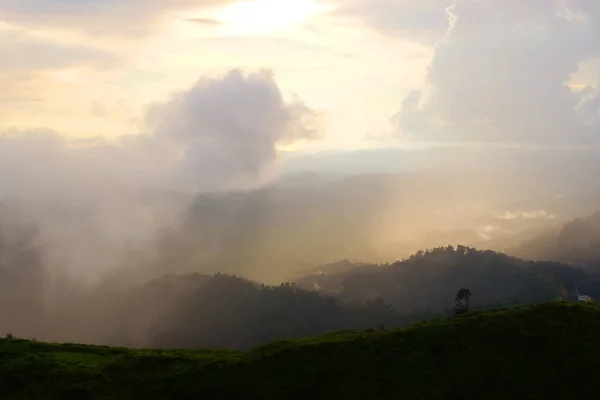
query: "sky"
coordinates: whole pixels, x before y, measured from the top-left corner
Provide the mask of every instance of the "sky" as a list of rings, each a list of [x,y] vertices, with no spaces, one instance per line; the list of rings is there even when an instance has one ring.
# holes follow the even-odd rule
[[[177,0],[0,0],[0,143],[1,165],[6,172],[0,178],[16,187],[24,180],[46,182],[49,173],[61,182],[86,181],[90,175],[103,182],[118,176],[122,184],[143,179],[206,188],[237,186],[264,176],[284,152],[311,152],[436,145],[553,147],[563,149],[594,147],[600,144],[600,40],[600,2],[588,0]]]
[[[429,45],[383,32],[352,14],[344,15],[340,4],[307,0],[278,1],[258,0],[249,2],[192,0],[175,2],[141,1],[87,0],[82,1],[50,0],[21,1],[3,0],[0,4],[0,46],[9,61],[0,70],[3,89],[0,108],[3,127],[21,129],[50,128],[66,135],[81,136],[114,136],[139,132],[147,104],[168,98],[173,92],[185,90],[203,77],[221,77],[234,68],[249,73],[264,69],[273,71],[278,85],[286,99],[297,95],[313,108],[327,114],[327,132],[335,146],[358,141],[368,133],[378,133],[388,128],[388,119],[407,92],[419,87],[432,51]]]
[[[513,195],[550,188],[551,196],[597,190],[596,171],[600,169],[600,0],[12,0],[0,0],[0,204],[30,204],[18,217],[39,222],[39,239],[48,253],[48,266],[103,271],[126,264],[132,249],[150,257],[163,233],[179,223],[180,214],[194,196],[169,195],[257,188],[289,172],[316,171],[353,174],[430,169],[445,173],[452,168],[482,172],[482,178],[465,186],[468,174],[456,174],[456,192],[473,193],[471,201],[500,192],[499,184],[517,177]],[[423,216],[432,215],[424,191],[409,193]],[[506,209],[511,212],[533,212],[544,207],[533,203],[530,209]],[[392,212],[401,208],[392,196],[389,201]],[[574,199],[571,206],[583,210],[583,201]],[[148,195],[167,192],[166,200]],[[597,205],[597,191],[588,196]]]

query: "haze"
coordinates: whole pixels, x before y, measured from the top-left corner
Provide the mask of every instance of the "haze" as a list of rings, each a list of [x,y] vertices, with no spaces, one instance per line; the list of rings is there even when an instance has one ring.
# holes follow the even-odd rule
[[[581,0],[286,0],[236,0],[112,1],[0,0],[0,250],[0,267],[13,272],[34,264],[43,270],[43,284],[23,280],[23,299],[34,293],[43,297],[47,316],[65,306],[57,285],[66,281],[78,291],[91,291],[107,282],[125,287],[172,273],[231,273],[268,283],[280,283],[311,268],[344,259],[377,262],[395,261],[425,247],[463,244],[503,251],[563,222],[598,211],[600,157],[600,2]],[[22,325],[27,333],[45,329]]]

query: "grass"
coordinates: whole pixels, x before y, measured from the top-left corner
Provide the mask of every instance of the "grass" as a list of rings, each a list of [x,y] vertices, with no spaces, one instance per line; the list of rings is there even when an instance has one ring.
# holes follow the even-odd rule
[[[596,399],[595,376],[600,369],[600,306],[572,303],[551,303],[542,305],[468,314],[457,318],[441,319],[419,324],[407,329],[345,332],[293,341],[280,341],[245,352],[224,350],[171,351],[127,349],[69,344],[53,344],[13,339],[0,339],[0,399],[312,399],[535,399],[588,397]]]

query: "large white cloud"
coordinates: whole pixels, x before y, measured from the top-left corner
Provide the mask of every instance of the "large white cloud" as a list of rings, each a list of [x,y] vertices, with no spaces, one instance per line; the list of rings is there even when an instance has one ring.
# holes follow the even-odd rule
[[[284,99],[271,72],[265,70],[247,75],[238,70],[230,71],[223,79],[201,79],[190,90],[176,94],[168,103],[152,105],[149,110],[148,124],[157,140],[168,140],[184,149],[182,161],[175,172],[177,177],[190,184],[209,189],[221,189],[255,182],[277,159],[276,145],[292,143],[299,140],[317,138],[318,115],[297,98],[288,103]]]
[[[318,137],[319,114],[296,98],[289,102],[285,100],[272,73],[265,70],[247,74],[234,69],[220,78],[203,78],[190,88],[175,94],[167,102],[151,104],[147,110],[145,131],[139,134],[124,136],[113,142],[102,139],[88,140],[67,139],[54,132],[42,129],[28,132],[6,132],[0,136],[0,192],[18,194],[34,195],[68,193],[98,189],[106,190],[110,184],[116,188],[134,185],[158,188],[182,188],[193,191],[208,191],[259,183],[261,174],[275,163],[277,156],[277,145]]]
[[[449,26],[445,39],[438,43],[428,74],[428,91],[411,93],[405,100],[401,110],[392,120],[398,133],[422,140],[461,140],[505,142],[580,143],[598,140],[599,115],[597,83],[578,93],[567,86],[580,63],[600,55],[600,41],[596,40],[600,23],[600,6],[597,2],[533,0],[523,1],[488,0],[457,0],[448,11]]]

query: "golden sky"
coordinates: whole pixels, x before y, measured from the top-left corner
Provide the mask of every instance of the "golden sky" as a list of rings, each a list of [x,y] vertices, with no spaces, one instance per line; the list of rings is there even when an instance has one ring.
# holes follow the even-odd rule
[[[342,16],[331,16],[337,5],[320,3],[313,0],[258,0],[245,2],[221,2],[209,7],[159,10],[152,18],[143,16],[145,22],[155,24],[143,33],[117,32],[99,32],[86,28],[86,21],[77,21],[78,15],[48,24],[31,23],[36,19],[8,19],[0,24],[1,46],[7,48],[15,66],[0,70],[3,91],[0,101],[0,128],[25,130],[45,127],[72,136],[113,136],[138,132],[143,121],[147,103],[166,100],[172,92],[186,89],[203,76],[217,77],[234,68],[253,71],[263,68],[272,70],[285,98],[297,94],[307,105],[325,114],[327,134],[320,146],[352,146],[363,141],[364,136],[389,130],[389,118],[398,108],[404,96],[424,83],[426,67],[432,55],[432,48],[406,38],[387,35],[374,28]],[[106,13],[118,13],[119,10],[101,10]],[[104,23],[111,23],[109,15]]]
[[[149,104],[165,101],[174,93],[188,90],[201,78],[217,78],[236,68],[249,73],[265,69],[273,71],[277,85],[287,100],[295,95],[323,116],[323,140],[307,145],[317,149],[373,146],[373,140],[394,130],[435,132],[453,126],[446,139],[452,139],[463,132],[487,127],[496,120],[509,120],[497,107],[523,97],[529,83],[532,87],[530,102],[541,96],[544,83],[559,90],[568,86],[575,93],[590,87],[596,91],[600,51],[585,40],[596,28],[597,6],[579,9],[566,0],[550,9],[538,1],[512,2],[460,0],[258,0],[242,1],[228,0],[120,1],[90,0],[54,2],[49,0],[22,0],[12,3],[0,2],[0,49],[6,61],[0,68],[0,131],[49,129],[71,137],[108,136],[143,133]],[[531,116],[518,115],[519,125],[498,123],[498,129],[548,128],[539,122],[545,107],[569,107],[577,102],[572,99],[562,104],[542,104],[532,107]],[[554,60],[564,60],[556,74],[534,71]],[[507,17],[485,20],[488,4],[492,12],[502,6]],[[531,23],[526,35],[509,24],[516,19]],[[550,51],[547,44],[566,35],[572,42],[559,43]],[[531,11],[540,15],[547,20],[534,20]],[[303,148],[301,142],[287,148]],[[483,84],[487,91],[474,92]],[[538,30],[546,24],[551,30]],[[492,68],[486,60],[497,63]]]

